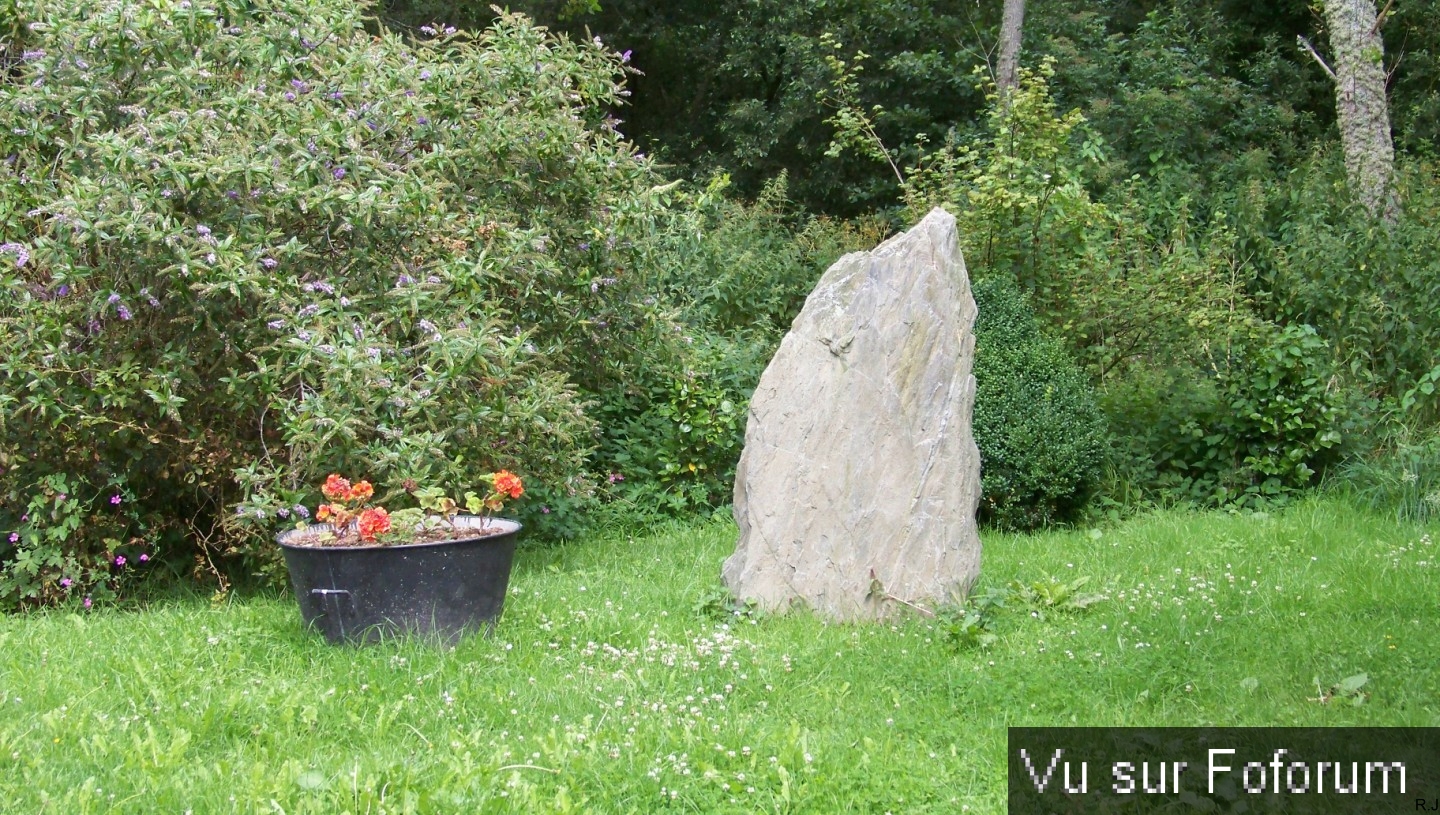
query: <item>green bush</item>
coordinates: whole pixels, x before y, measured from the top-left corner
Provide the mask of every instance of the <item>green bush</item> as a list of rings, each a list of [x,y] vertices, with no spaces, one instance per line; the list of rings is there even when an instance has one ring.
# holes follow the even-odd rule
[[[251,570],[274,562],[268,539],[277,519],[292,520],[330,470],[369,477],[382,498],[396,498],[407,478],[461,490],[491,468],[513,468],[557,511],[575,506],[591,490],[584,471],[597,432],[579,393],[603,393],[626,380],[637,353],[630,338],[655,321],[637,248],[663,211],[657,176],[615,130],[608,111],[622,103],[622,59],[593,43],[556,40],[520,17],[506,16],[480,35],[422,29],[419,42],[363,30],[364,6],[340,0],[93,3],[18,3],[17,35],[5,41],[4,105],[0,107],[0,335],[0,497],[0,606],[59,600],[116,588],[142,553],[180,564],[239,554]]]
[[[1112,186],[1110,202],[1094,199],[1090,192],[1104,168],[1107,146],[1077,111],[1061,113],[1050,91],[1056,65],[1047,60],[1035,70],[1025,70],[1004,107],[991,87],[987,133],[975,141],[950,140],[925,154],[904,183],[910,218],[917,219],[936,204],[955,212],[967,264],[975,278],[1001,276],[1017,280],[1047,332],[1062,341],[1093,380],[1100,382],[1138,360],[1184,356],[1197,344],[1197,334],[1237,319],[1246,309],[1231,228],[1222,216],[1213,219],[1203,231],[1192,229],[1192,202],[1182,194],[1167,200],[1164,215],[1147,211],[1154,200],[1151,185],[1136,178]]]
[[[1003,528],[1023,529],[1075,519],[1099,481],[1106,443],[1106,425],[1085,375],[1058,342],[1043,335],[1032,311],[1018,287],[1008,279],[997,277],[975,282],[973,291],[978,308],[974,372],[977,382],[973,427],[981,458],[982,494],[979,519]]]
[[[1434,240],[1440,225],[1440,169],[1430,163],[1401,159],[1397,166],[1397,183],[1404,205],[1397,223],[1389,226],[1371,218],[1344,192],[1346,182],[1338,150],[1321,150],[1301,167],[1278,181],[1258,174],[1224,202],[1240,232],[1241,249],[1254,267],[1256,300],[1274,322],[1311,324],[1329,344],[1343,374],[1375,395],[1400,397],[1435,366],[1440,337],[1440,245]]]
[[[760,339],[732,339],[700,330],[686,336],[692,342],[669,363],[651,367],[639,375],[627,401],[606,405],[596,416],[610,428],[598,456],[612,470],[608,476],[614,494],[639,505],[648,503],[665,514],[675,515],[728,503],[731,499],[735,470],[743,446],[748,401],[774,347]]]
[[[788,199],[786,177],[782,175],[768,183],[759,199],[750,203],[729,196],[729,178],[717,175],[704,189],[678,190],[670,218],[644,247],[647,266],[655,270],[655,287],[675,309],[662,337],[637,338],[637,344],[650,349],[646,364],[621,388],[602,396],[595,414],[604,430],[597,458],[612,485],[611,493],[641,513],[681,514],[724,505],[732,499],[734,471],[742,448],[749,398],[765,366],[824,270],[847,249],[875,246],[880,237],[872,223],[847,224],[797,215]]]
[[[1316,475],[1337,460],[1346,419],[1343,394],[1334,388],[1329,348],[1310,326],[1275,327],[1262,322],[1216,349],[1208,367],[1175,367],[1161,372],[1136,368],[1126,378],[1108,385],[1102,398],[1115,440],[1112,455],[1113,499],[1195,503],[1203,505],[1258,505],[1286,501],[1295,491],[1316,484]]]

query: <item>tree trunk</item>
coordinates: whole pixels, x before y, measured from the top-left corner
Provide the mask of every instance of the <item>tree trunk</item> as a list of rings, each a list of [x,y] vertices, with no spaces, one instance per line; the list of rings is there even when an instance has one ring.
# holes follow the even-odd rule
[[[1370,214],[1393,224],[1398,215],[1399,205],[1393,185],[1394,151],[1388,113],[1382,43],[1374,0],[1324,0],[1324,12],[1335,63],[1333,77],[1336,88],[1337,113],[1348,179],[1354,195]]]
[[[999,43],[999,58],[997,74],[997,89],[1002,100],[1006,99],[1011,91],[1017,87],[1018,79],[1018,69],[1025,4],[1024,0],[1004,0],[1003,13]]]

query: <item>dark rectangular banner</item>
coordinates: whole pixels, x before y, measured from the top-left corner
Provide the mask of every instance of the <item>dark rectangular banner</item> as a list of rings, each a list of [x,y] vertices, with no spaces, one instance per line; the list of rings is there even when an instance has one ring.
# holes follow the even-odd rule
[[[1063,813],[1365,813],[1440,813],[1440,728],[1011,728],[1008,732],[1008,810],[1011,815],[1059,815]]]

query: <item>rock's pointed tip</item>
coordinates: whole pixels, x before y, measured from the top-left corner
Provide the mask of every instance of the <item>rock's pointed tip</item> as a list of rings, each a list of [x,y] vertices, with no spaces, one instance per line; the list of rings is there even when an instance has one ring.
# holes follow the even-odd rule
[[[936,206],[922,219],[922,223],[933,218],[937,218],[953,222],[955,217],[941,206]]]

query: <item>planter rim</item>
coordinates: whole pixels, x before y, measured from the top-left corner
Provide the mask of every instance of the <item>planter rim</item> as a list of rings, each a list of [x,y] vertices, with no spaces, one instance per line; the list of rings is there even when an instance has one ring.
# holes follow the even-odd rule
[[[471,538],[458,538],[436,541],[413,543],[311,546],[292,543],[287,540],[298,533],[316,530],[334,530],[333,524],[308,524],[304,530],[296,529],[288,530],[277,535],[275,540],[282,548],[304,551],[376,551],[413,550],[480,541],[516,533],[523,527],[520,523],[512,519],[459,514],[453,520],[457,527],[478,529],[493,525],[501,527],[499,532]]]

